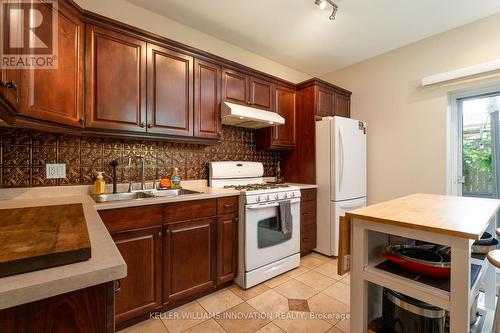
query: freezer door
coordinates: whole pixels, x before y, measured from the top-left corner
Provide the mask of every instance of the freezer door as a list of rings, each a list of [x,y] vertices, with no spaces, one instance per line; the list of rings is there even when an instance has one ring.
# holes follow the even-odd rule
[[[350,200],[339,202],[332,202],[331,205],[330,214],[332,223],[331,232],[331,252],[333,256],[338,256],[339,244],[339,220],[340,216],[344,216],[347,211],[358,209],[366,206],[366,198],[359,198],[361,199]]]
[[[331,201],[338,201],[347,200],[364,197],[366,196],[366,132],[357,120],[335,116],[331,122],[331,146],[334,151],[331,155],[331,197]]]

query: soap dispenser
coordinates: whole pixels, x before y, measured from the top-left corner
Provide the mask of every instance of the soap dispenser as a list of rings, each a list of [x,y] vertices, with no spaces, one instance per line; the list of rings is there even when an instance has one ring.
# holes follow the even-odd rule
[[[94,185],[94,194],[98,195],[106,193],[105,192],[105,181],[103,177],[104,172],[97,172],[97,178]]]

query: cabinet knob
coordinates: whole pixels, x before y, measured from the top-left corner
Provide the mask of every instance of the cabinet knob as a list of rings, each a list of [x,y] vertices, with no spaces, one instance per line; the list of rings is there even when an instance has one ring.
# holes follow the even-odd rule
[[[5,83],[5,87],[7,87],[9,89],[16,90],[17,88],[17,86],[14,81],[11,80]]]
[[[83,124],[85,120],[83,116],[79,118],[79,122],[82,124]]]
[[[147,127],[149,129],[150,129],[154,126],[152,124],[148,124]]]
[[[145,122],[141,122],[140,125],[141,128],[144,128],[146,126]]]
[[[114,292],[117,293],[121,291],[121,281],[119,280],[115,280],[114,283]]]

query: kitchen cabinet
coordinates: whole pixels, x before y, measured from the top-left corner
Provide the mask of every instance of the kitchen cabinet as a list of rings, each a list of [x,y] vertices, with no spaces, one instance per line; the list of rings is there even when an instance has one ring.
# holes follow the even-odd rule
[[[350,96],[342,94],[336,93],[335,94],[335,105],[334,112],[336,116],[339,116],[349,118],[350,116]]]
[[[83,93],[84,25],[77,15],[66,9],[64,5],[58,7],[58,52],[57,59],[58,63],[56,69],[38,69],[22,70],[22,77],[20,86],[21,94],[19,113],[25,116],[70,126],[77,127],[83,127]],[[52,11],[49,7],[40,7],[40,10]]]
[[[237,246],[238,232],[238,218],[236,214],[227,214],[229,215],[218,216],[217,221],[217,280],[218,284],[232,281],[236,276],[238,250]]]
[[[269,111],[272,111],[273,107],[273,86],[272,82],[266,80],[231,70],[227,69],[223,69],[223,97],[224,101],[245,105]]]
[[[169,224],[165,225],[164,252],[164,263],[163,267],[164,273],[164,282],[163,295],[164,303],[168,303],[178,301],[203,292],[215,289],[216,285],[216,237],[216,218],[204,218],[200,219]]]
[[[1,79],[0,90],[0,94],[9,105],[10,108],[17,112],[20,108],[20,96],[21,74],[21,70],[15,69],[2,69],[0,73]]]
[[[316,199],[317,189],[301,189],[301,206],[300,215],[301,237],[301,256],[310,253],[316,247],[317,231],[317,224],[316,215],[317,203]]]
[[[273,84],[268,81],[254,77],[250,77],[250,87],[249,85],[250,92],[250,96],[249,105],[254,107],[268,111],[272,111],[273,107]]]
[[[162,261],[162,230],[161,226],[156,226],[115,233],[112,236],[118,249],[127,265],[127,276],[121,280],[115,281],[115,316],[117,324],[149,311],[153,311],[162,305]]]
[[[317,107],[316,114],[321,117],[326,116],[334,116],[334,93],[332,90],[325,88],[321,87],[317,87]]]
[[[275,104],[274,110],[285,119],[285,124],[276,126],[269,128],[261,129],[258,136],[256,136],[256,141],[259,148],[264,149],[294,149],[296,145],[296,94],[294,89],[284,86],[277,86],[274,88]]]
[[[222,128],[220,113],[221,95],[221,67],[213,63],[197,59],[194,60],[194,94],[195,98],[194,103],[194,136],[213,139],[220,139]]]
[[[85,126],[91,128],[139,132],[146,132],[146,53],[147,49],[146,42],[130,36],[92,25],[87,25],[86,38],[86,111]]]
[[[193,136],[193,57],[152,44],[147,44],[147,133],[188,136]]]

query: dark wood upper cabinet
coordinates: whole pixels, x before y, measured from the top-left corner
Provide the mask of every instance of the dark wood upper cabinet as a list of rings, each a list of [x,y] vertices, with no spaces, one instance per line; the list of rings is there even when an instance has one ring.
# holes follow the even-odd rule
[[[15,69],[2,69],[0,73],[1,80],[0,87],[0,93],[8,104],[11,109],[16,112],[20,110],[20,98],[21,78],[22,74],[21,70]]]
[[[274,91],[274,110],[285,119],[285,124],[262,129],[256,137],[257,146],[262,149],[271,149],[284,150],[295,149],[297,140],[296,131],[297,122],[296,117],[296,93],[293,88],[282,86],[275,86]]]
[[[197,59],[195,59],[194,64],[194,126],[194,136],[214,139],[219,139],[221,134],[220,103],[221,105],[221,67],[212,63]]]
[[[232,70],[226,69],[222,69],[222,79],[223,99],[228,102],[246,105],[250,104],[249,95],[249,76]]]
[[[227,214],[229,215],[218,216],[217,221],[217,283],[220,284],[231,281],[236,277],[237,271],[237,262],[238,250],[237,246],[238,232],[238,218],[236,214]]]
[[[158,46],[151,44],[147,44],[147,73],[148,77],[147,94],[147,131],[151,133],[172,135],[193,136],[193,58],[189,56]]]
[[[184,299],[202,292],[216,288],[216,217],[207,218],[176,223],[166,225],[165,230],[166,234],[164,238],[164,278],[163,297],[164,303],[169,303]]]
[[[120,232],[113,234],[113,238],[118,249],[127,265],[127,276],[124,278],[115,282],[115,317],[117,324],[156,309],[162,305],[162,227],[160,226],[138,229],[128,231]]]
[[[271,82],[260,79],[254,77],[250,77],[250,106],[255,107],[269,111],[272,111],[273,107],[273,85]]]
[[[326,116],[334,116],[334,94],[333,90],[326,89],[322,87],[318,87],[317,94],[317,107],[316,114],[321,117]]]
[[[335,93],[335,106],[334,110],[335,116],[339,116],[349,118],[350,116],[350,96],[337,93]]]
[[[84,26],[79,17],[68,10],[62,3],[58,9],[58,50],[57,59],[58,63],[56,69],[36,69],[22,70],[22,76],[20,88],[21,94],[19,113],[29,117],[66,125],[78,127],[83,127],[83,92]],[[43,6],[40,10],[50,13],[51,8]]]
[[[93,128],[142,132],[146,132],[146,42],[129,36],[91,25],[87,25],[86,44],[86,126]]]

